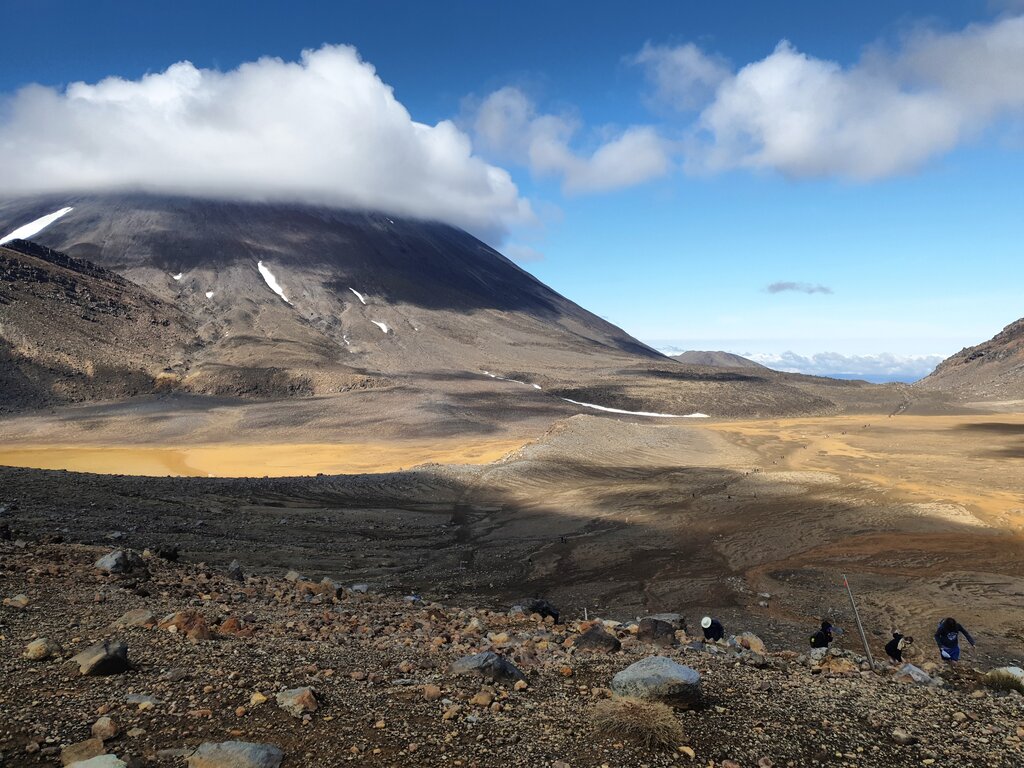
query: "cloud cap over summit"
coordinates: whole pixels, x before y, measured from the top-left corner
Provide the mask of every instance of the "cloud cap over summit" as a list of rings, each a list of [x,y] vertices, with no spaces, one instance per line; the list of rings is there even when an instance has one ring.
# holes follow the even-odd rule
[[[532,219],[532,211],[507,172],[474,156],[470,139],[449,120],[430,125],[416,122],[374,70],[351,46],[327,46],[303,52],[298,62],[265,57],[223,73],[182,62],[134,81],[111,77],[94,84],[75,82],[62,91],[34,84],[8,98],[0,117],[0,158],[7,194],[130,189],[255,200],[286,200],[381,210],[455,224],[494,240],[512,226]]]

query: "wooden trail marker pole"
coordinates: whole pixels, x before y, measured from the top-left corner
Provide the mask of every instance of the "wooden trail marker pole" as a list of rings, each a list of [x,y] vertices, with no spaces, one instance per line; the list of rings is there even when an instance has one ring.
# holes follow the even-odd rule
[[[867,658],[871,667],[872,671],[877,671],[873,659],[868,642],[859,614],[852,591],[849,584],[846,574],[843,574],[844,584],[848,593],[849,598],[857,626]]]

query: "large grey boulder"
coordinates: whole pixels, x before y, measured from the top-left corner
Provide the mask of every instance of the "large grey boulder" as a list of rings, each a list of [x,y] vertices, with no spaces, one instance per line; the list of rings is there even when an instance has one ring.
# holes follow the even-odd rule
[[[453,675],[477,675],[493,682],[526,680],[525,674],[513,664],[503,657],[491,651],[487,651],[458,659],[449,666],[449,673]]]
[[[284,756],[283,751],[274,745],[235,741],[217,743],[208,742],[202,744],[187,759],[187,768],[279,768]]]
[[[613,676],[611,688],[617,695],[662,701],[674,705],[688,707],[698,702],[701,697],[701,681],[699,673],[695,670],[662,656],[654,656],[640,660]]]
[[[96,676],[118,674],[130,670],[130,664],[127,656],[128,650],[126,643],[115,640],[105,640],[96,643],[75,655],[71,660],[79,666],[81,675]]]
[[[144,567],[145,563],[138,554],[129,550],[114,550],[96,561],[94,567],[101,571],[112,574],[120,574],[129,573],[133,571]]]

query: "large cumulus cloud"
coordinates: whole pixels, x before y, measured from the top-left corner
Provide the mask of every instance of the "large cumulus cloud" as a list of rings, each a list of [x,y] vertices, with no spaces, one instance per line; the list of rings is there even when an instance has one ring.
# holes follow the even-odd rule
[[[914,171],[926,162],[970,141],[1005,118],[1019,119],[1024,110],[1024,16],[1009,16],[950,32],[921,31],[908,35],[896,49],[869,46],[859,60],[847,66],[799,51],[784,40],[767,56],[732,70],[721,59],[688,44],[679,47],[648,45],[634,60],[645,68],[658,97],[673,107],[698,113],[688,126],[694,138],[687,150],[686,165],[691,171],[718,172],[734,169],[774,170],[794,178],[838,177],[867,181]]]
[[[35,85],[23,88],[0,105],[0,166],[3,170],[3,194],[126,188],[250,199],[280,199],[369,208],[450,222],[492,239],[533,215],[507,172],[474,156],[470,139],[449,120],[431,126],[415,121],[373,69],[349,46],[328,46],[303,52],[298,62],[266,57],[226,72],[198,68],[185,61],[135,81],[112,77],[95,84],[75,83],[62,90]]]

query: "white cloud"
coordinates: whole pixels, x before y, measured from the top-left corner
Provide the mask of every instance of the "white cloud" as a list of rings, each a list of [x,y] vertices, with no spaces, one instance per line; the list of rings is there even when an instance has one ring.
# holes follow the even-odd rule
[[[282,199],[377,209],[450,222],[492,238],[513,225],[532,219],[532,213],[507,172],[474,156],[470,138],[448,120],[432,126],[416,122],[368,63],[361,61],[356,50],[345,45],[304,51],[297,63],[267,57],[227,72],[199,69],[185,61],[135,81],[111,77],[95,84],[73,83],[63,91],[36,85],[22,89],[7,100],[0,125],[0,158],[6,194],[125,188],[254,199]]]
[[[474,132],[481,146],[502,157],[524,163],[537,175],[561,177],[564,192],[584,193],[605,191],[633,186],[667,174],[671,167],[671,144],[649,126],[629,126],[588,153],[579,153],[570,144],[580,130],[580,122],[566,115],[538,114],[534,103],[518,88],[506,87],[489,94],[475,111],[473,122]]]
[[[869,380],[912,381],[922,378],[932,371],[943,358],[941,355],[897,355],[889,353],[880,353],[872,355],[845,355],[834,352],[822,352],[809,355],[802,355],[788,351],[781,353],[746,353],[742,355],[775,370],[815,375],[865,378]]]
[[[629,59],[631,63],[642,66],[654,88],[658,100],[680,110],[688,110],[703,106],[722,82],[730,78],[732,73],[727,63],[723,58],[703,52],[693,42],[674,47],[658,46],[647,43],[639,53]]]
[[[713,90],[692,129],[695,137],[688,150],[687,167],[692,170],[716,172],[739,168],[776,170],[793,177],[835,176],[867,181],[913,170],[932,158],[974,138],[1002,117],[1024,112],[1024,17],[1018,16],[970,26],[952,33],[919,32],[908,37],[895,53],[873,47],[849,67],[802,53],[785,40],[769,55],[721,78],[723,64],[689,45],[673,49],[646,47],[638,56],[659,93],[671,98],[674,87],[679,108],[692,108],[696,92]]]

